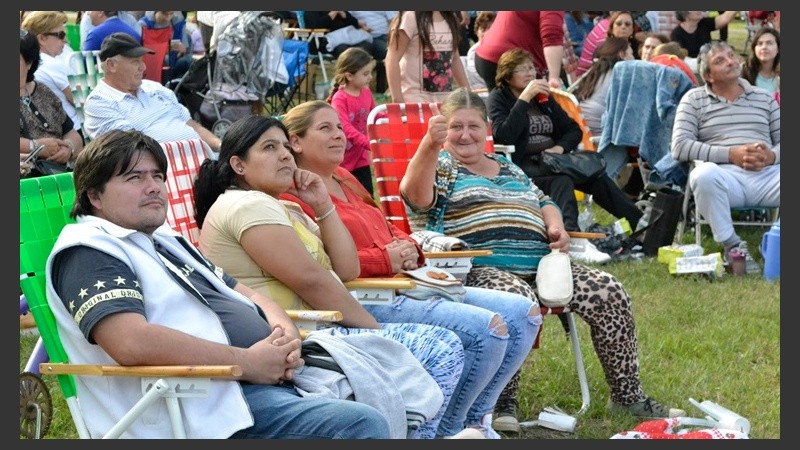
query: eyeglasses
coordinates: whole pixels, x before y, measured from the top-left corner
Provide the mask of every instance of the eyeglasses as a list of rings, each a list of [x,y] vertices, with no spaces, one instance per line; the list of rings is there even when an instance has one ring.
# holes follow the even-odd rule
[[[532,66],[520,66],[513,70],[513,73],[521,73],[525,74],[530,73],[535,74],[536,70],[535,66],[530,65]]]
[[[29,33],[26,29],[20,28],[20,38],[22,38],[26,37]]]
[[[614,25],[621,26],[631,26],[632,24],[632,22],[626,21],[618,21],[614,22]]]
[[[65,40],[66,38],[66,32],[64,31],[61,31],[57,32],[45,32],[40,34],[55,37],[61,40]]]

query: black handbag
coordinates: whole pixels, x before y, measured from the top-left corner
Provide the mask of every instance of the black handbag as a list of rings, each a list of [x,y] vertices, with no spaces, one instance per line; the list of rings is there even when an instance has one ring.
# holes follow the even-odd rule
[[[59,174],[72,171],[72,169],[65,164],[58,163],[43,159],[36,159],[30,172],[27,177],[27,178]]]
[[[644,234],[643,243],[643,251],[647,257],[657,255],[659,247],[670,245],[674,242],[677,228],[682,212],[682,208],[684,195],[682,192],[668,188],[661,188],[655,193],[648,223],[647,230]]]
[[[538,158],[540,164],[553,174],[560,174],[569,176],[575,184],[582,184],[594,181],[605,174],[606,166],[606,162],[600,153],[594,151],[582,150],[577,150],[570,153],[561,154],[546,152],[542,152],[532,158]]]

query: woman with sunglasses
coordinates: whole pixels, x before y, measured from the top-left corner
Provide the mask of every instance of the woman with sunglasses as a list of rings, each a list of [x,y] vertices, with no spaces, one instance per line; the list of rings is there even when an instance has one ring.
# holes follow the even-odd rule
[[[617,11],[609,18],[609,27],[606,34],[606,38],[613,37],[626,39],[629,43],[633,52],[634,58],[639,58],[639,50],[640,42],[635,38],[636,27],[633,16],[632,11]]]
[[[20,176],[37,176],[45,174],[31,170],[37,159],[46,160],[64,170],[68,170],[67,166],[74,162],[83,147],[83,140],[73,126],[72,120],[68,117],[55,93],[45,85],[34,80],[34,75],[41,63],[39,36],[20,28],[20,71],[19,75],[20,93]]]
[[[68,77],[71,71],[64,58],[59,56],[68,48],[72,49],[67,45],[65,26],[67,19],[66,14],[60,11],[33,11],[27,14],[20,27],[36,36],[40,51],[41,62],[33,75],[35,80],[47,86],[60,100],[63,108],[73,123],[73,127],[83,139],[83,134],[81,130],[81,119],[76,109],[71,87]]]

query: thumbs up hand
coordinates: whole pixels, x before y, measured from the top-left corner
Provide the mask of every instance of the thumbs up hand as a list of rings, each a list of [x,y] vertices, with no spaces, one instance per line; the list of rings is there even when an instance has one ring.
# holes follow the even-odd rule
[[[433,147],[438,151],[441,148],[445,141],[447,136],[447,119],[439,112],[437,103],[431,103],[430,108],[433,116],[429,120],[427,134]]]

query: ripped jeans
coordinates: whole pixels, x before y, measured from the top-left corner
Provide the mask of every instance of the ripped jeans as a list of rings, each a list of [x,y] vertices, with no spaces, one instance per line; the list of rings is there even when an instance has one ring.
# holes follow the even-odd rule
[[[454,331],[462,341],[465,356],[463,372],[457,384],[455,392],[439,425],[437,436],[449,436],[457,433],[467,427],[479,424],[484,415],[492,412],[501,391],[524,362],[532,346],[542,322],[537,304],[522,295],[482,288],[468,287],[465,303],[459,303],[443,300],[437,297],[429,300],[417,300],[399,296],[392,305],[363,305],[380,323],[393,322],[423,323],[438,326]],[[496,312],[504,320],[491,326]]]

